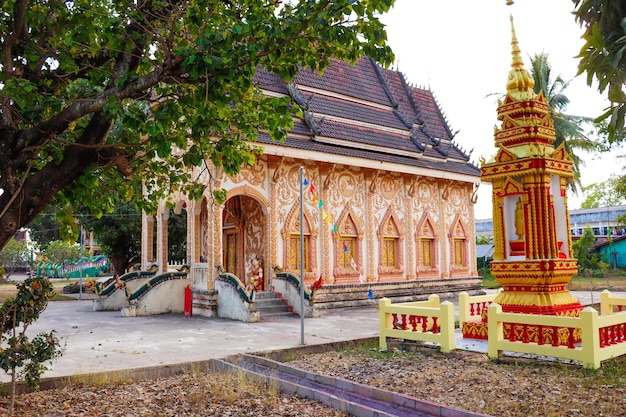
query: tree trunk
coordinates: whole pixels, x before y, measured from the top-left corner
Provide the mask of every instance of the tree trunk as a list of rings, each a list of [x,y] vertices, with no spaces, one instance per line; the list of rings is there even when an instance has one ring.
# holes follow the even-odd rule
[[[11,166],[11,160],[6,161],[7,167],[0,167],[0,187],[4,192],[0,197],[0,248],[1,250],[20,228],[27,226],[39,213],[43,211],[57,193],[86,172],[93,166],[104,166],[117,156],[119,151],[112,149],[99,149],[95,146],[68,146],[63,154],[63,158],[59,164],[50,162],[38,171],[34,171],[24,166]],[[111,122],[98,112],[92,118],[88,126],[79,141],[82,145],[97,144],[106,139]],[[25,179],[14,173],[19,172]],[[12,142],[18,142],[15,137]],[[19,132],[14,135],[19,137]]]
[[[123,275],[128,267],[128,257],[124,254],[116,254],[114,253],[108,256],[112,266],[113,264],[114,274],[119,276]]]

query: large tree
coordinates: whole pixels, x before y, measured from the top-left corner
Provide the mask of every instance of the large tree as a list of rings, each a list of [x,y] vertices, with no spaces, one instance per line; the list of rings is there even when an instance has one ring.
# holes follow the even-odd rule
[[[138,262],[141,251],[141,212],[135,208],[132,203],[117,204],[112,213],[105,214],[101,218],[97,219],[92,216],[87,216],[81,217],[81,224],[84,225],[86,230],[93,231],[96,242],[100,245],[101,251],[109,260],[113,266],[116,274],[121,275],[125,273],[133,263]]]
[[[5,277],[7,279],[21,267],[27,265],[28,261],[29,249],[25,240],[16,240],[15,238],[11,238],[4,248],[0,252],[0,266],[3,266]],[[4,278],[1,275],[0,278]]]
[[[624,133],[626,114],[626,2],[611,0],[573,0],[575,7],[574,13],[576,20],[585,30],[583,37],[585,41],[580,53],[579,73],[587,73],[587,83],[591,86],[596,80],[599,91],[606,94],[611,104],[604,114],[599,117],[600,120],[608,120],[609,140],[624,140]]]
[[[626,194],[624,194],[624,190],[626,187],[626,177],[620,176],[613,174],[605,181],[597,183],[593,183],[587,186],[583,187],[582,191],[585,198],[581,205],[581,209],[595,208],[620,205],[626,203]]]
[[[333,57],[353,61],[365,54],[386,65],[394,58],[386,42],[386,32],[377,15],[388,10],[395,0],[309,0],[289,1],[261,0],[138,0],[67,1],[6,0],[0,13],[0,164],[0,248],[22,227],[26,225],[57,196],[63,202],[79,201],[98,214],[112,210],[117,199],[139,202],[141,208],[149,208],[149,202],[178,189],[197,199],[204,190],[196,177],[191,179],[184,166],[201,166],[208,160],[227,173],[234,173],[244,164],[251,164],[260,150],[246,142],[255,140],[260,129],[281,141],[293,124],[293,107],[288,99],[263,96],[252,81],[259,65],[288,81],[304,67],[321,72]],[[136,194],[142,182],[148,199]]]

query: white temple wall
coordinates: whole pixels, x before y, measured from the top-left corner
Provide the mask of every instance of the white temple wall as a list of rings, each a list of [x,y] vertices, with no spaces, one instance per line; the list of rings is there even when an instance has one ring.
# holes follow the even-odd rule
[[[262,155],[253,167],[245,167],[237,176],[229,177],[216,171],[205,193],[205,202],[186,202],[188,213],[188,259],[192,265],[198,264],[208,271],[207,288],[213,288],[213,282],[218,273],[216,266],[223,265],[222,252],[223,244],[222,227],[223,205],[218,205],[211,194],[212,190],[223,188],[228,191],[228,197],[245,196],[257,201],[262,211],[263,226],[255,226],[263,237],[263,266],[266,279],[271,277],[274,267],[285,268],[294,255],[289,245],[289,238],[299,231],[299,169],[303,165],[308,185],[303,189],[305,221],[310,244],[310,267],[304,275],[308,283],[322,276],[325,284],[413,280],[469,276],[476,275],[472,195],[474,184],[469,182],[361,168],[347,165],[319,163]],[[353,235],[357,243],[354,254],[354,266],[350,269],[340,265],[341,248],[337,242],[338,236]],[[395,267],[384,266],[381,249],[386,232],[398,238],[397,256],[399,261]],[[422,250],[424,246],[423,240],[433,242],[432,264],[424,264]],[[455,239],[464,238],[464,262],[455,261]],[[163,228],[157,228],[157,239],[163,238]],[[160,224],[158,215],[165,214],[164,209],[157,213],[156,221]],[[209,214],[200,221],[202,209]],[[311,193],[310,184],[316,188]],[[200,258],[203,250],[208,253]]]

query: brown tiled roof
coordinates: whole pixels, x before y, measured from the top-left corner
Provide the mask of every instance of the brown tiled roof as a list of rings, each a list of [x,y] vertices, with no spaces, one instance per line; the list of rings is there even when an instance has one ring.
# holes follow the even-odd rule
[[[377,77],[373,62],[368,58],[360,60],[353,66],[346,62],[333,60],[331,65],[326,69],[322,76],[313,73],[309,70],[303,70],[294,80],[296,85],[311,87],[335,93],[344,95],[382,105],[391,105],[390,99],[387,96],[383,85]]]
[[[256,85],[267,91],[288,95],[304,109],[306,117],[304,121],[297,121],[291,132],[299,137],[289,136],[282,146],[393,163],[430,168],[469,175],[480,176],[480,170],[469,161],[469,157],[455,144],[452,132],[432,92],[428,90],[410,86],[400,72],[384,69],[368,58],[362,58],[353,66],[348,63],[334,60],[321,76],[304,69],[289,86],[281,79],[265,70],[259,68],[255,79]],[[272,143],[267,135],[261,134],[258,139],[262,143]]]

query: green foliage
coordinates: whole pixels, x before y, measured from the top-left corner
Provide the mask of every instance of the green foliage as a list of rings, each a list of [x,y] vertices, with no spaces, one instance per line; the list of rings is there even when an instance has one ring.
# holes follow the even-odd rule
[[[29,386],[38,387],[41,375],[47,369],[45,363],[59,357],[62,353],[60,343],[53,330],[47,333],[40,333],[31,339],[26,336],[26,331],[31,324],[38,319],[40,315],[46,308],[49,298],[54,291],[50,281],[42,277],[30,278],[17,284],[17,295],[13,298],[6,299],[0,308],[1,331],[0,360],[0,368],[11,375],[11,399],[8,410],[8,415],[11,416],[15,397],[15,385],[18,380],[25,380]]]
[[[186,261],[187,251],[187,210],[182,210],[180,214],[171,213],[168,222],[168,259],[175,261]]]
[[[28,261],[29,250],[24,240],[17,241],[15,238],[12,238],[0,252],[0,265],[2,265],[4,269],[4,274],[0,274],[0,276],[6,274],[8,278],[11,274],[15,273],[19,266],[24,266]]]
[[[586,228],[583,233],[580,239],[574,242],[572,246],[574,256],[578,261],[578,268],[579,272],[588,271],[600,268],[600,258],[598,254],[593,251],[595,240],[595,236],[591,228]]]
[[[571,82],[563,80],[560,75],[555,75],[549,62],[548,54],[542,52],[531,57],[531,73],[535,82],[533,89],[536,94],[542,91],[550,106],[550,112],[553,119],[556,139],[553,147],[557,148],[563,144],[566,150],[572,158],[574,174],[574,179],[568,184],[575,193],[580,185],[580,167],[585,163],[576,155],[575,150],[593,151],[598,149],[598,145],[586,135],[583,129],[586,125],[594,129],[593,119],[589,117],[573,116],[565,113],[570,101],[565,92]]]
[[[46,210],[38,215],[29,225],[31,239],[35,242],[38,247],[45,248],[52,240],[60,240],[63,238],[60,233],[60,225],[56,218],[56,206],[52,204]]]
[[[43,253],[46,258],[50,261],[59,264],[63,265],[70,261],[74,261],[78,260],[80,253],[80,249],[77,245],[61,240],[57,240],[49,243]]]
[[[132,203],[123,203],[116,206],[111,214],[105,214],[100,218],[96,218],[92,216],[81,216],[81,223],[87,230],[93,231],[95,239],[100,246],[102,252],[111,262],[117,274],[122,275],[128,267],[139,258],[141,250],[141,239],[142,227],[141,212],[135,208]]]
[[[605,93],[611,104],[604,114],[600,116],[597,120],[608,120],[609,141],[622,140],[625,126],[626,110],[626,2],[610,0],[573,0],[576,7],[574,14],[577,22],[586,29],[582,37],[585,43],[580,52],[579,73],[586,73],[589,87],[597,80],[599,92]]]
[[[594,183],[582,188],[585,199],[581,204],[581,208],[585,209],[590,208],[596,208],[620,205],[626,203],[626,193],[621,192],[620,190],[625,187],[626,177],[620,177],[614,174],[609,177],[608,180],[598,183]]]
[[[87,206],[97,218],[114,211],[117,202],[135,202],[139,208],[154,213],[156,201],[178,190],[198,200],[207,186],[199,181],[219,169],[229,174],[237,173],[242,165],[252,164],[262,150],[253,144],[261,130],[277,141],[284,140],[298,111],[288,97],[265,97],[252,80],[260,66],[289,81],[302,69],[323,72],[333,57],[352,62],[366,54],[385,66],[393,62],[393,54],[387,44],[384,26],[377,17],[391,8],[394,0],[303,0],[295,2],[247,1],[210,2],[205,0],[179,2],[106,0],[95,2],[86,0],[35,2],[21,8],[19,0],[4,1],[2,9],[15,11],[0,18],[0,39],[6,39],[4,60],[0,75],[3,134],[0,138],[0,204],[0,247],[4,246],[15,229],[28,224],[56,196],[61,207]],[[59,218],[63,233],[75,232],[71,212]],[[201,167],[206,175],[192,177],[186,167]],[[218,200],[225,195],[217,190],[210,190]]]
[[[476,244],[493,244],[493,236],[488,236],[476,235]]]

